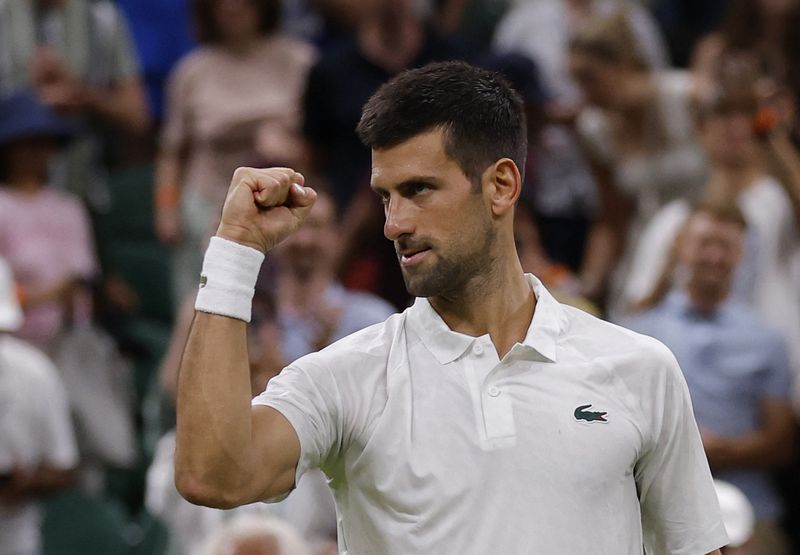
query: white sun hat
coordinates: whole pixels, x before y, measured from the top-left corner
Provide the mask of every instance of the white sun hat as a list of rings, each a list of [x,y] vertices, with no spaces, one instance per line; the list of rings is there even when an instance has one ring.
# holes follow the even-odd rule
[[[719,501],[724,525],[729,537],[729,547],[738,547],[746,543],[752,535],[754,530],[755,518],[752,506],[740,489],[726,482],[715,479],[714,483]]]
[[[23,320],[23,315],[18,301],[13,278],[10,270],[4,259],[0,258],[0,332],[12,332],[16,331],[21,327]]]

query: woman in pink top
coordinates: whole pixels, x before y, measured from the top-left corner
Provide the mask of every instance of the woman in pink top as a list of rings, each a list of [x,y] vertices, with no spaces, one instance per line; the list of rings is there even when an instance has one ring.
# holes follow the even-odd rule
[[[175,282],[177,302],[196,287],[205,239],[211,235],[233,172],[238,166],[277,165],[302,166],[302,149],[299,133],[300,100],[314,55],[311,45],[287,37],[278,32],[280,5],[279,0],[194,0],[193,5],[195,22],[201,46],[181,60],[170,79],[166,117],[156,175],[156,228],[160,240],[176,247]]]
[[[71,314],[82,284],[95,275],[97,268],[88,218],[80,202],[66,193],[48,187],[48,163],[57,148],[57,141],[71,135],[74,129],[42,104],[33,93],[25,92],[0,100],[0,153],[2,157],[2,170],[0,192],[0,255],[7,260],[20,290],[26,320],[17,335],[47,350]]]

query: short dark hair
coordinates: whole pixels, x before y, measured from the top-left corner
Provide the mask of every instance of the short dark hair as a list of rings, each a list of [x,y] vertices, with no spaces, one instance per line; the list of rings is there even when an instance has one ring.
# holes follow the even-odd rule
[[[464,173],[474,184],[479,182],[483,172],[489,165],[502,158],[511,158],[523,174],[527,152],[527,133],[523,101],[506,80],[496,73],[475,67],[463,62],[439,62],[403,72],[381,87],[365,104],[357,130],[360,139],[369,148],[379,150],[396,146],[424,132],[439,128],[445,131],[444,149],[447,156],[457,162]]]
[[[216,22],[214,11],[217,0],[193,0],[191,5],[192,13],[192,20],[198,41],[204,44],[221,42],[222,37]],[[268,35],[276,30],[281,22],[282,10],[282,0],[249,0],[257,9],[259,16],[259,30],[262,35]]]

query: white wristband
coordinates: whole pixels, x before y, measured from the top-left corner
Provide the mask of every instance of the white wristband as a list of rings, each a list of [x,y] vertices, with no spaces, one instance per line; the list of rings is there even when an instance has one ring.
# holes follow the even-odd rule
[[[199,288],[195,303],[195,310],[203,312],[226,316],[249,322],[251,318],[251,308],[255,285],[265,255],[257,250],[214,235],[210,240],[204,259]]]

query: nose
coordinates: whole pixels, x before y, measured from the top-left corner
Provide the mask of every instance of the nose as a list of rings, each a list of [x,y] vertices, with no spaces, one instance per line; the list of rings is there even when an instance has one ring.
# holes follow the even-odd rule
[[[394,241],[404,235],[413,233],[414,229],[413,222],[411,216],[409,203],[404,201],[401,197],[395,197],[389,199],[385,205],[385,215],[384,234],[387,239]]]

